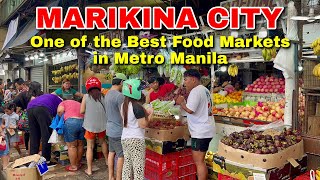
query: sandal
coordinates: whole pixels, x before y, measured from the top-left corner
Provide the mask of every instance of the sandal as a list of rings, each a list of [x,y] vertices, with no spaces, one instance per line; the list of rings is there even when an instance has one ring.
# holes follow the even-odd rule
[[[72,168],[71,165],[69,165],[65,167],[66,172],[67,171],[74,172],[78,170],[78,168],[76,169],[70,169]]]
[[[91,174],[88,173],[88,169],[87,169],[84,171],[86,175],[91,176],[92,176],[92,172]]]

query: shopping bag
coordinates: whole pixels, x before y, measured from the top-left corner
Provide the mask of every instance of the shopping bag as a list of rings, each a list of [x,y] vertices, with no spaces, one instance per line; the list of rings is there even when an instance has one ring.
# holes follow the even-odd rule
[[[48,143],[55,144],[59,142],[59,136],[56,130],[54,129],[52,132],[52,133],[48,141]]]
[[[0,151],[5,151],[6,149],[6,142],[4,138],[2,137],[0,137]]]
[[[18,124],[18,130],[22,131],[29,132],[29,123],[27,113],[26,111],[21,111],[21,113],[19,117]]]

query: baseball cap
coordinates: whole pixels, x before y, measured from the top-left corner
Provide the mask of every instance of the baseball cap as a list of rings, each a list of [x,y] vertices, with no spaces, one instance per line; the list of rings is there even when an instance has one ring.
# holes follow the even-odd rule
[[[121,73],[116,73],[113,79],[116,79],[127,80],[127,78],[125,74]]]

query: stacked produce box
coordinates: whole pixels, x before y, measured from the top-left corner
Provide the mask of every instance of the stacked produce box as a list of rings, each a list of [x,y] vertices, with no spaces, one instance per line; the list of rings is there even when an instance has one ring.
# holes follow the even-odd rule
[[[218,153],[214,154],[211,152],[207,152],[206,159],[207,164],[211,167],[213,171],[221,175],[231,178],[245,180],[255,178],[259,176],[271,180],[289,180],[303,173],[307,170],[307,157],[304,153],[303,143],[301,135],[299,131],[293,131],[289,128],[288,128],[281,131],[273,129],[269,129],[262,131],[252,130],[248,129],[240,132],[234,132],[229,135],[224,137],[219,144]]]
[[[180,107],[174,106],[174,101],[164,101],[156,100],[151,103],[155,113],[145,132],[146,140],[146,162],[145,177],[150,180],[174,179],[177,180],[196,180],[196,168],[192,156],[191,149],[186,146],[190,136],[187,125],[180,118]]]

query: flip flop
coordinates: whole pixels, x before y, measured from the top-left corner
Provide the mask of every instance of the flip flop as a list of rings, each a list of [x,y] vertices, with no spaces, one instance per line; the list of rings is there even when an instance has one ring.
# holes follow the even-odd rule
[[[76,169],[71,169],[71,165],[69,165],[65,167],[65,169],[66,171],[75,172],[79,169],[78,168]]]
[[[93,175],[91,173],[90,175],[87,171],[89,170],[87,169],[84,171],[86,175],[90,177],[91,176]]]
[[[79,168],[80,170],[83,165],[81,162],[78,166],[78,170]]]

